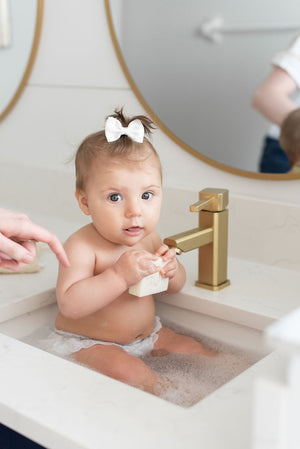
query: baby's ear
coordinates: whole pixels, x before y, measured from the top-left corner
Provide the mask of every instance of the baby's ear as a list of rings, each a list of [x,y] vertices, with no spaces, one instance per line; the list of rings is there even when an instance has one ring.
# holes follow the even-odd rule
[[[90,213],[86,196],[84,192],[82,191],[76,190],[75,195],[76,198],[78,202],[80,208],[85,215],[90,215]]]

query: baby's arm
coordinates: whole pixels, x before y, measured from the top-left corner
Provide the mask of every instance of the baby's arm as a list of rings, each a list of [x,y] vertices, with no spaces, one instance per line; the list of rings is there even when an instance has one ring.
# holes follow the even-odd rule
[[[167,292],[172,293],[179,292],[184,285],[186,280],[186,273],[184,268],[177,259],[175,249],[170,249],[167,245],[163,244],[156,250],[155,255],[162,257],[163,261],[169,261],[164,267],[160,269],[160,272],[163,277],[169,277],[169,286]]]
[[[73,319],[78,319],[93,313],[108,305],[126,291],[130,285],[134,285],[144,277],[159,270],[152,262],[158,257],[146,251],[133,250],[123,253],[114,265],[110,266],[98,275],[94,275],[95,263],[95,254],[92,248],[85,242],[73,236],[65,243],[65,250],[68,255],[71,267],[67,268],[60,266],[57,284],[57,301],[61,312],[65,317]]]

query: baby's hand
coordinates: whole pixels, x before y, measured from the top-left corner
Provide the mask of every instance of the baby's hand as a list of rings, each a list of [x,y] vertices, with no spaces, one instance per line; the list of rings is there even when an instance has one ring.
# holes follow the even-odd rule
[[[164,277],[169,277],[167,278],[172,279],[175,275],[179,265],[176,257],[176,253],[174,249],[170,249],[167,245],[163,244],[155,253],[156,256],[160,256],[164,262],[168,262],[160,269],[160,274]]]
[[[143,250],[132,250],[126,252],[122,254],[113,267],[117,274],[124,279],[128,287],[136,284],[140,281],[145,277],[154,273],[160,271],[160,267],[155,266],[153,262],[154,261],[158,260],[158,256]]]

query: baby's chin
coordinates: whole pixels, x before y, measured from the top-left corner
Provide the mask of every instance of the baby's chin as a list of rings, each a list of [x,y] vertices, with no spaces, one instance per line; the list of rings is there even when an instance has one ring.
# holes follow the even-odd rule
[[[143,228],[139,229],[141,230],[124,230],[122,234],[122,238],[120,238],[118,243],[121,245],[125,245],[129,247],[133,247],[134,246],[140,242],[151,233]]]
[[[135,237],[128,237],[121,240],[120,243],[121,245],[125,245],[129,247],[132,247],[139,243],[143,238],[144,237],[137,236]]]
[[[112,244],[122,246],[133,247],[153,232],[153,230],[145,229],[147,228],[140,228],[136,227],[135,229],[131,228],[122,230],[119,236],[102,236],[107,239],[106,240],[111,242]]]

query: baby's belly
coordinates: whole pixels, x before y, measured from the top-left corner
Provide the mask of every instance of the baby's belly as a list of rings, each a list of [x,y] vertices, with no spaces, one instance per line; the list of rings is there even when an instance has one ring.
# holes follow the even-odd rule
[[[57,316],[55,324],[56,328],[62,330],[95,339],[123,344],[128,344],[146,337],[152,332],[154,326],[155,316],[155,307],[153,297],[149,296],[141,298],[131,295],[127,292],[109,305],[95,313],[83,318],[74,320],[64,317],[60,312]]]

